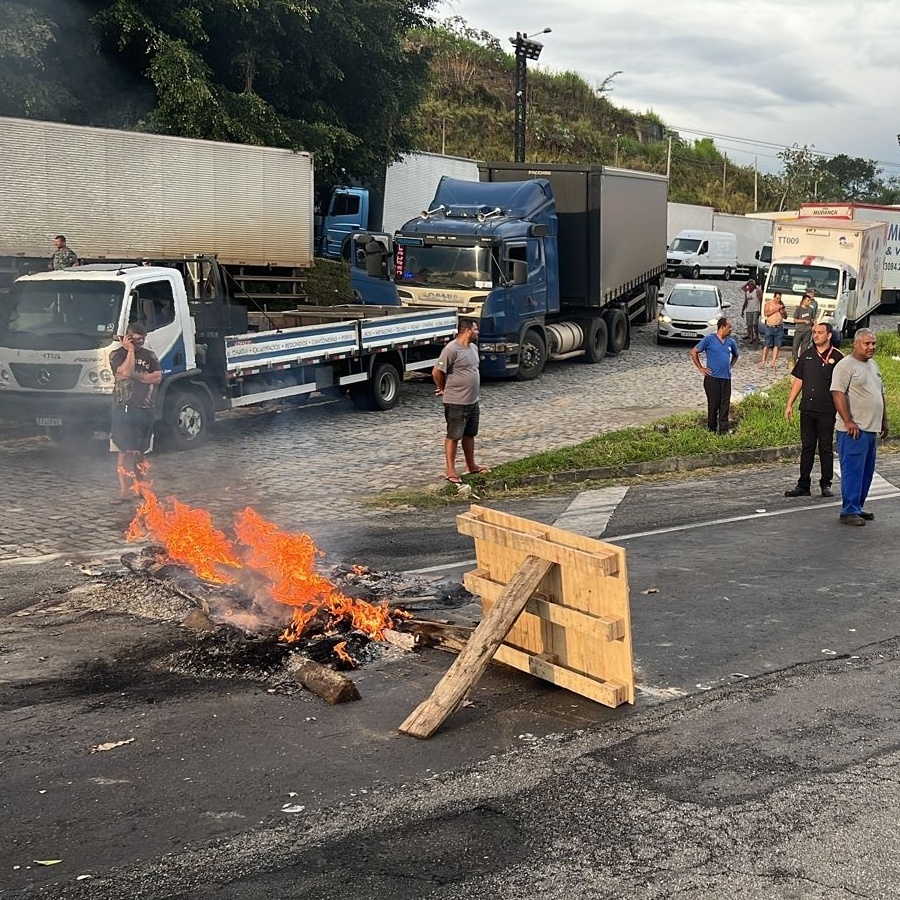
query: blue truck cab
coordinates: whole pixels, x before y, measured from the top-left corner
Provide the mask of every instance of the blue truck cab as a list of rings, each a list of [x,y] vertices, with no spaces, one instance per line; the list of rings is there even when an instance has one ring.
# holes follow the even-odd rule
[[[360,187],[339,187],[333,189],[325,198],[321,213],[315,217],[316,254],[329,259],[348,258],[351,238],[355,234],[368,227],[370,212],[370,193],[368,189]]]
[[[366,233],[355,235],[351,257],[351,284],[356,302],[456,308],[460,315],[478,319],[482,375],[530,380],[540,375],[547,361],[579,357],[590,364],[628,348],[631,322],[648,322],[656,317],[657,293],[665,272],[667,180],[659,176],[600,167],[554,166],[530,169],[525,164],[482,165],[479,182],[442,177],[427,212],[406,222],[394,235]]]

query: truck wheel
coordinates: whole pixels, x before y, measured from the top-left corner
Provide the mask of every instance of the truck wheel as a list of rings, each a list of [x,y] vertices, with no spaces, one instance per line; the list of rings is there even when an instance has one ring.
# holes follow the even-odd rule
[[[520,381],[529,381],[538,378],[545,367],[546,359],[546,343],[538,331],[534,329],[528,329],[525,334],[520,347],[519,367],[515,378]]]
[[[732,273],[732,269],[730,267],[726,267],[723,273],[723,281],[730,281]]]
[[[582,326],[585,332],[584,351],[583,361],[592,364],[598,363],[604,359],[607,353],[608,333],[606,321],[600,317],[596,317],[584,322]]]
[[[629,324],[627,318],[622,310],[616,309],[608,312],[604,317],[606,318],[608,330],[608,337],[607,350],[609,355],[616,355],[628,347],[629,341]]]
[[[644,310],[636,317],[636,324],[648,324],[655,320],[658,314],[658,293],[659,289],[656,284],[650,284],[646,286],[644,306]]]
[[[175,389],[166,397],[161,424],[165,444],[179,451],[195,448],[206,441],[213,416],[208,400],[195,391],[183,389]]]
[[[700,267],[695,265],[692,271],[692,276],[691,276],[693,280],[700,280],[701,275],[701,271]]]
[[[353,386],[350,391],[351,401],[356,409],[385,411],[395,407],[399,399],[402,380],[401,374],[395,366],[389,363],[377,363],[373,369],[371,379],[366,383]]]

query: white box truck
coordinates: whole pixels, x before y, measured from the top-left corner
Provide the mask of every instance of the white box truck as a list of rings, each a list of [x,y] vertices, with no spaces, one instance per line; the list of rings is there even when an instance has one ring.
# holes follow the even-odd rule
[[[836,340],[853,335],[857,328],[868,325],[870,314],[879,307],[887,227],[884,223],[800,218],[776,223],[774,228],[772,264],[764,288],[765,301],[771,299],[776,292],[780,292],[790,320],[806,288],[814,288],[819,311],[818,320],[830,322],[836,333]]]
[[[713,231],[731,233],[735,235],[737,243],[737,264],[736,273],[757,278],[759,253],[766,241],[770,241],[772,236],[772,221],[756,218],[750,218],[744,215],[715,212],[713,219]]]
[[[803,203],[800,208],[801,215],[805,217],[850,220],[857,222],[884,222],[887,226],[887,230],[881,298],[882,305],[896,307],[900,301],[900,207],[853,203],[826,204],[812,203]]]
[[[6,288],[20,274],[47,270],[56,233],[64,234],[81,259],[88,261],[157,260],[215,256],[220,267],[249,295],[265,299],[276,284],[289,294],[302,285],[313,258],[313,159],[310,153],[38,121],[0,117],[0,274]]]

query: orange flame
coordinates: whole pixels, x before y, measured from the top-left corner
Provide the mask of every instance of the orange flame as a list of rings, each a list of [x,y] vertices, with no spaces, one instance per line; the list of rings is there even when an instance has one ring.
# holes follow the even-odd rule
[[[383,640],[384,629],[394,628],[387,604],[375,605],[345,596],[327,579],[315,570],[316,559],[324,555],[307,534],[284,532],[250,508],[243,510],[235,519],[236,544],[213,526],[211,516],[206,510],[190,507],[169,496],[163,504],[153,491],[151,482],[136,477],[132,488],[142,501],[125,535],[129,542],[149,537],[163,544],[170,558],[191,568],[199,578],[218,583],[236,583],[236,569],[252,569],[267,578],[271,598],[292,609],[291,621],[280,638],[292,642],[299,639],[310,620],[324,613],[326,630],[334,629],[343,619],[372,639]]]
[[[346,641],[341,641],[333,646],[333,651],[338,658],[345,663],[351,666],[355,667],[359,664],[346,649],[347,643]]]

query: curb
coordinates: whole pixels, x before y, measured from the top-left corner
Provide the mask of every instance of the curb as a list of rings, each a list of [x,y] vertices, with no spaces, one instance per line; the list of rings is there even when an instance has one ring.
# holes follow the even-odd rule
[[[777,447],[731,451],[690,457],[681,457],[637,463],[577,470],[571,470],[544,475],[525,476],[515,482],[520,485],[546,485],[575,483],[581,481],[605,480],[617,478],[691,471],[700,469],[740,465],[757,462],[772,462],[799,455],[800,444]]]

